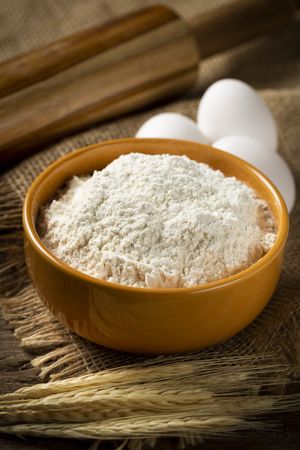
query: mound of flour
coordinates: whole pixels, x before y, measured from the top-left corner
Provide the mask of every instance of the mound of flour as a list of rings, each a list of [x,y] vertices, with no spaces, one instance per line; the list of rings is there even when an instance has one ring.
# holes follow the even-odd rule
[[[120,157],[101,171],[96,171],[91,177],[73,178],[64,192],[41,212],[39,232],[46,246],[59,258],[71,266],[87,274],[121,284],[142,287],[187,287],[219,279],[235,273],[252,264],[270,249],[275,239],[274,224],[265,202],[258,199],[254,191],[233,177],[225,177],[222,172],[214,170],[205,164],[195,162],[184,156],[131,154]]]

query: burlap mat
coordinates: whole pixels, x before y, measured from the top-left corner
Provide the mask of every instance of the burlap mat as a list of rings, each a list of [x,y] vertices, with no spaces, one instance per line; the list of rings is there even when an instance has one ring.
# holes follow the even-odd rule
[[[31,356],[32,364],[40,368],[40,377],[58,379],[124,365],[129,363],[138,365],[148,358],[113,351],[97,346],[69,332],[44,308],[31,285],[26,273],[22,247],[21,210],[24,197],[31,182],[45,167],[61,156],[82,146],[109,139],[132,136],[145,119],[158,111],[178,111],[195,119],[199,98],[204,89],[211,83],[221,77],[235,77],[250,83],[259,91],[271,109],[278,124],[280,141],[279,151],[290,165],[299,187],[300,171],[300,136],[299,117],[300,88],[299,83],[300,65],[299,30],[299,21],[281,32],[211,58],[202,64],[198,83],[194,90],[185,97],[164,106],[94,127],[87,131],[67,138],[26,160],[2,176],[0,184],[0,201],[1,255],[0,280],[2,292],[5,298],[3,312],[4,316],[13,326],[22,346],[26,348]],[[226,367],[226,357],[228,357],[228,373],[232,364],[232,356],[238,361],[246,356],[250,356],[258,368],[264,356],[271,357],[275,366],[280,364],[288,368],[291,376],[299,369],[300,313],[299,287],[300,245],[299,227],[300,221],[300,203],[298,199],[291,216],[291,227],[283,271],[277,290],[268,306],[255,322],[240,334],[224,344],[189,355],[189,361],[198,361],[204,358],[218,362],[222,354],[222,368]],[[2,59],[78,30],[107,20],[139,7],[154,3],[153,1],[93,0],[55,0],[39,2],[28,0],[1,0],[0,55]],[[171,1],[159,2],[171,5],[186,17],[224,2],[207,0]],[[163,361],[163,357],[157,357],[156,362]],[[80,66],[77,71],[88,69]],[[177,355],[178,360],[184,357]]]

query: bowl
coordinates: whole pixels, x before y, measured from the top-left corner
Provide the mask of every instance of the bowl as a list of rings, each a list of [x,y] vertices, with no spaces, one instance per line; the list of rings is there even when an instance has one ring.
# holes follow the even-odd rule
[[[277,189],[264,175],[251,165],[223,151],[198,143],[165,139],[133,139],[107,141],[89,146],[73,152],[53,163],[37,177],[29,189],[23,207],[23,222],[25,238],[25,255],[30,276],[41,299],[58,319],[80,336],[109,348],[130,352],[147,353],[168,353],[189,351],[210,346],[225,340],[236,334],[253,321],[266,305],[273,294],[280,275],[284,250],[288,232],[288,213],[283,199]],[[94,278],[76,270],[56,258],[43,244],[36,230],[36,220],[41,206],[48,202],[70,177],[89,173],[96,169],[100,170],[119,156],[132,152],[159,154],[187,155],[191,159],[209,164],[213,169],[219,169],[227,176],[234,176],[256,190],[260,197],[266,200],[274,215],[278,230],[276,241],[270,251],[250,267],[232,276],[209,283],[187,288],[160,289],[129,287]]]

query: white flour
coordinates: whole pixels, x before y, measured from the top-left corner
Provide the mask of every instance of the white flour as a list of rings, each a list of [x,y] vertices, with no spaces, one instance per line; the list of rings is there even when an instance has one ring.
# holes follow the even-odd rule
[[[70,182],[66,191],[42,211],[40,219],[40,233],[45,244],[56,256],[78,270],[98,278],[127,285],[143,287],[187,287],[226,277],[243,269],[257,260],[270,249],[275,239],[274,225],[265,203],[257,198],[253,190],[233,177],[225,177],[222,172],[214,170],[207,165],[193,161],[184,156],[131,154],[120,157],[101,171],[95,172],[92,176],[83,178],[74,177]]]

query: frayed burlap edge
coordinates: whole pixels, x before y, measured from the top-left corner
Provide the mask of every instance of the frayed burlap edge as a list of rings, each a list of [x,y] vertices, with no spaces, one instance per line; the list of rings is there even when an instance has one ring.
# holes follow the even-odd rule
[[[38,297],[32,285],[28,285],[20,292],[16,296],[5,299],[1,302],[2,315],[14,328],[16,337],[20,340],[22,346],[32,355],[31,364],[39,370],[40,378],[45,379],[57,380],[109,368],[118,367],[130,364],[141,364],[152,358],[141,355],[134,355],[121,352],[116,352],[86,341],[71,332],[55,318],[42,303]],[[279,363],[286,366],[290,377],[296,377],[299,373],[299,356],[300,344],[299,321],[300,307],[288,319],[288,323],[283,324],[282,330],[276,330],[282,334],[282,346],[278,348],[266,349],[266,355],[273,358],[274,370]],[[245,330],[235,346],[230,341],[216,347],[202,351],[200,357],[215,356],[217,352],[220,358],[224,354],[229,358],[235,356],[238,361],[243,359],[247,353],[243,352],[242,345],[243,340],[250,339]],[[187,355],[174,355],[172,359],[179,360],[185,358],[196,357],[196,353],[191,353]],[[252,363],[259,365],[262,359],[253,352]],[[153,357],[158,362],[164,362],[170,358],[164,355]],[[99,358],[100,354],[103,365],[99,368]],[[257,327],[261,326],[258,319]]]
[[[8,297],[19,291],[26,282],[26,268],[23,253],[22,213],[22,201],[18,198],[5,175],[0,180],[0,268],[0,295]]]

